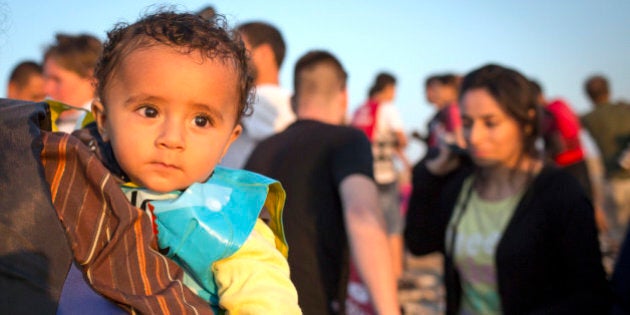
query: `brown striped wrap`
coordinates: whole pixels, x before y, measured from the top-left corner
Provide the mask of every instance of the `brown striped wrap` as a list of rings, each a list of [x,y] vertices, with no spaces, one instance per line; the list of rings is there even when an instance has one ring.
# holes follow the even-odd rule
[[[42,140],[44,145],[41,156],[46,178],[49,183],[54,206],[65,229],[73,251],[75,259],[96,291],[126,307],[129,311],[150,314],[213,314],[209,304],[197,296],[182,283],[183,271],[176,264],[157,252],[156,241],[152,234],[150,221],[144,212],[134,207],[129,203],[120,189],[118,182],[89,149],[75,137],[61,133],[43,132]]]

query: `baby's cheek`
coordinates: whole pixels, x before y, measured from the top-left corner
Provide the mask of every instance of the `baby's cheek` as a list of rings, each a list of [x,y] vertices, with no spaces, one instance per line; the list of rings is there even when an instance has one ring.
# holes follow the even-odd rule
[[[196,182],[206,182],[211,176],[214,170],[215,166],[216,165],[210,165],[213,167],[208,171],[203,173],[197,178]]]

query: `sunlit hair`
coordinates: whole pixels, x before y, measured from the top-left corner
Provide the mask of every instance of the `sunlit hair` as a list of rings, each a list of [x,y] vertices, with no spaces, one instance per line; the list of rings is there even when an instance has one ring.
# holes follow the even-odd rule
[[[189,13],[178,13],[170,11],[164,11],[147,15],[131,25],[124,23],[117,24],[114,29],[108,32],[102,55],[96,67],[95,76],[97,80],[97,93],[103,104],[107,107],[107,100],[104,92],[107,87],[108,83],[115,74],[123,59],[135,50],[160,45],[165,45],[175,49],[182,54],[201,53],[202,57],[223,62],[233,67],[238,76],[238,84],[239,100],[237,114],[237,122],[244,115],[249,113],[252,96],[253,80],[249,72],[246,51],[242,42],[238,36],[227,28],[227,24],[222,16],[217,15],[212,19],[206,19],[198,15]]]
[[[20,87],[26,86],[32,76],[42,76],[43,70],[41,65],[33,61],[23,61],[14,67],[11,73],[9,78],[9,82],[13,83]]]
[[[275,27],[268,23],[256,21],[243,24],[237,27],[238,32],[245,36],[247,41],[252,48],[255,48],[263,44],[269,44],[273,51],[277,67],[280,68],[285,58],[286,47],[285,42],[279,30]]]
[[[382,91],[388,86],[397,84],[396,83],[396,79],[392,74],[384,72],[380,72],[377,76],[374,82],[370,88],[369,91],[368,95],[370,98]]]
[[[88,34],[71,35],[65,34],[56,34],[56,42],[47,47],[44,54],[44,62],[52,58],[63,68],[73,72],[84,78],[91,78],[93,74],[94,68],[97,62],[102,49],[102,45],[100,40],[93,36]]]
[[[451,86],[459,90],[459,86],[461,77],[455,74],[451,73],[445,73],[443,74],[434,74],[430,76],[425,79],[425,88],[427,88],[431,85],[436,83],[447,86]]]
[[[429,88],[432,84],[437,83],[439,82],[438,77],[438,75],[432,75],[426,78],[424,83],[425,89]]]
[[[346,88],[347,74],[339,60],[329,52],[317,50],[315,51],[311,51],[302,56],[296,63],[294,71],[294,91],[299,91],[301,86],[300,74],[307,69],[311,69],[319,65],[326,64],[332,66],[335,70],[340,85],[340,89]]]
[[[454,74],[450,73],[440,75],[436,76],[436,81],[442,85],[444,86],[448,86],[452,87],[456,89],[459,89],[460,79],[462,79],[458,76]]]
[[[504,67],[498,65],[490,64],[477,69],[471,72],[464,77],[461,84],[459,98],[461,103],[463,96],[469,91],[475,89],[484,89],[494,98],[506,114],[513,118],[524,132],[522,141],[523,147],[523,153],[533,157],[538,155],[535,144],[540,128],[537,101],[531,88],[529,80],[515,70]]]

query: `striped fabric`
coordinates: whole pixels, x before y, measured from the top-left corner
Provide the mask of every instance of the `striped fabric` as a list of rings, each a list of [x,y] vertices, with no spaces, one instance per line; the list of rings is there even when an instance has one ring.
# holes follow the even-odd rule
[[[71,244],[75,259],[82,268],[92,287],[100,293],[121,304],[132,313],[157,314],[213,314],[209,304],[184,286],[182,282],[183,272],[176,264],[155,251],[156,241],[152,234],[150,221],[144,212],[130,205],[120,188],[118,182],[107,170],[93,153],[76,138],[66,134],[43,132],[42,138],[44,146],[41,155],[46,178],[50,185],[52,200]]]

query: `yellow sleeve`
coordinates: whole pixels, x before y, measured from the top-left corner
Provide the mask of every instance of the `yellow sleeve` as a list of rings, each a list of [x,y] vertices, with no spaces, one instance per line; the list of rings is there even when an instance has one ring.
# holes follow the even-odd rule
[[[298,304],[297,292],[290,279],[288,262],[275,246],[275,237],[272,231],[262,220],[258,219],[252,232],[241,248],[228,258],[217,261],[213,264],[212,269],[215,279],[221,308],[225,309],[227,314],[302,314]]]

